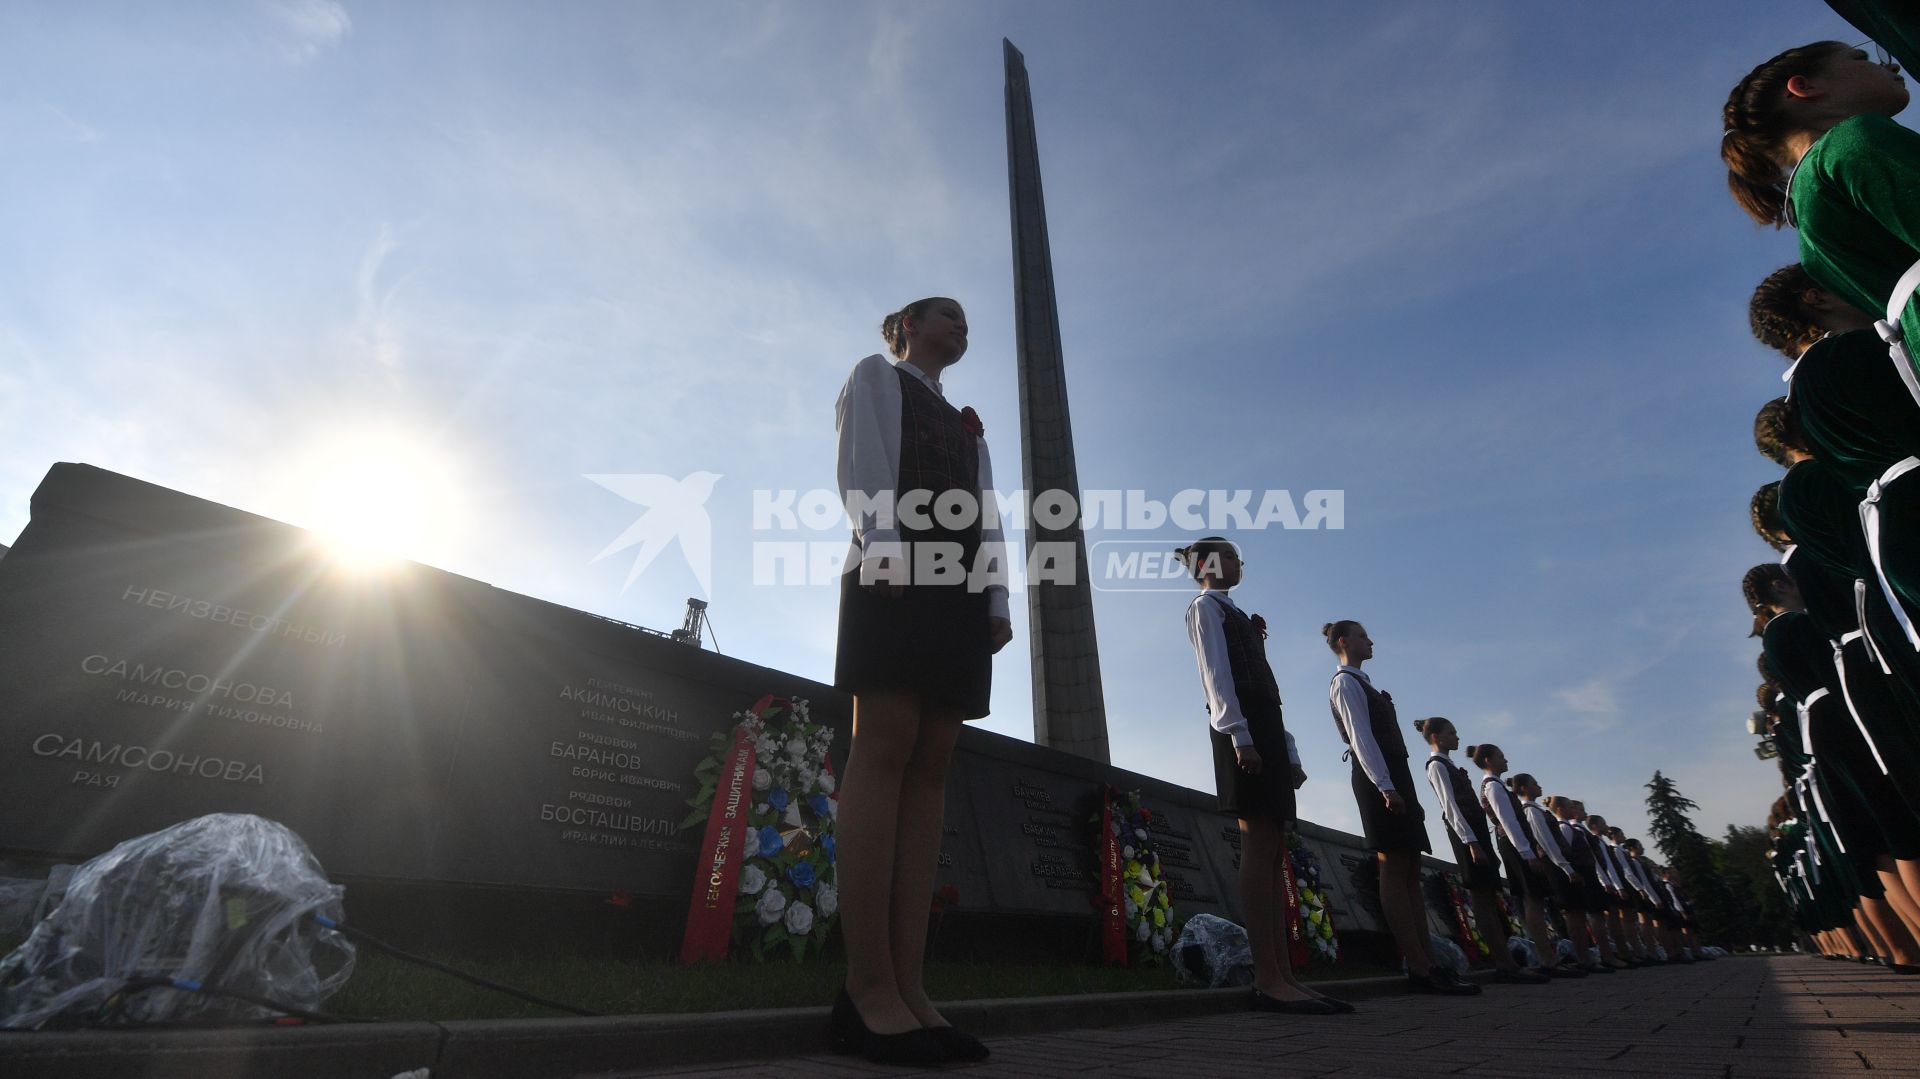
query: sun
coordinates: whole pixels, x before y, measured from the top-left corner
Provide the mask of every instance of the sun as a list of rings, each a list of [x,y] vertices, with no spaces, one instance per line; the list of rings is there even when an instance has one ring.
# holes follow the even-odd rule
[[[403,434],[384,432],[338,438],[316,449],[303,470],[302,508],[296,521],[312,530],[332,558],[347,566],[366,570],[405,561],[444,561],[461,534],[464,515],[457,470],[445,454],[436,451],[421,439]]]

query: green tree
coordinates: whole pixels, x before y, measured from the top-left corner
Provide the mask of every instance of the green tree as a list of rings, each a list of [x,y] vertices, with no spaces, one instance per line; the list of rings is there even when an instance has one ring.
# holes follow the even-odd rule
[[[1735,914],[1730,942],[1744,945],[1782,947],[1791,944],[1795,934],[1791,910],[1772,872],[1772,844],[1764,828],[1730,825],[1725,838],[1712,844],[1720,874],[1734,900]]]
[[[1682,794],[1674,783],[1657,770],[1646,787],[1650,792],[1647,801],[1651,833],[1665,861],[1681,881],[1699,924],[1699,933],[1703,943],[1744,943],[1738,937],[1745,927],[1739,926],[1733,894],[1715,861],[1713,844],[1699,833],[1688,814],[1700,807]]]

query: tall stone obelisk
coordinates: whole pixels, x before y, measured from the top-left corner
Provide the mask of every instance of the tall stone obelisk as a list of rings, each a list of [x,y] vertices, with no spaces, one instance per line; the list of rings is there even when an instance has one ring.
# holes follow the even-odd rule
[[[1032,501],[1051,491],[1067,492],[1078,503],[1081,494],[1074,453],[1030,89],[1023,55],[1005,38],[1006,100],[1017,349],[1024,485]],[[1039,583],[1028,579],[1035,743],[1108,763],[1109,747],[1084,537],[1078,510],[1062,527],[1044,528],[1030,512],[1026,532],[1029,556],[1043,542],[1052,551],[1072,554],[1072,583]]]

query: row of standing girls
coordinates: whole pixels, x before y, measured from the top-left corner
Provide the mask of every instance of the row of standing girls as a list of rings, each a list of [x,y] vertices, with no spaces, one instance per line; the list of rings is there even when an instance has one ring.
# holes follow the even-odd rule
[[[1763,647],[1759,701],[1781,765],[1784,791],[1769,822],[1775,839],[1775,868],[1804,928],[1824,950],[1875,952],[1901,973],[1920,973],[1920,705],[1920,478],[1920,382],[1905,342],[1920,333],[1920,316],[1911,300],[1920,278],[1920,136],[1891,119],[1908,104],[1907,87],[1885,52],[1828,41],[1787,50],[1756,67],[1737,83],[1724,108],[1721,148],[1735,202],[1761,225],[1796,229],[1800,261],[1769,274],[1749,301],[1754,336],[1790,359],[1784,396],[1764,405],[1755,422],[1756,446],[1787,471],[1752,497],[1753,527],[1783,558],[1748,571],[1742,589]],[[1895,5],[1849,2],[1846,13],[1904,52],[1920,20]]]
[[[1450,720],[1434,717],[1411,724],[1432,749],[1423,769],[1437,797],[1500,981],[1530,985],[1660,961],[1663,955],[1689,963],[1698,947],[1678,884],[1643,860],[1640,847],[1571,797],[1546,798],[1531,775],[1502,779],[1508,763],[1496,745],[1468,747],[1468,756],[1483,772],[1478,787],[1450,757],[1460,739]],[[1295,789],[1306,780],[1294,739],[1285,727],[1277,684],[1264,652],[1265,620],[1243,611],[1229,593],[1244,577],[1244,562],[1234,544],[1216,535],[1176,551],[1201,590],[1187,609],[1186,623],[1209,713],[1219,807],[1239,818],[1243,839],[1241,900],[1256,968],[1255,1006],[1272,1011],[1323,1013],[1338,1002],[1317,999],[1295,979],[1286,961],[1283,879],[1278,865],[1296,817]],[[1393,697],[1375,686],[1363,665],[1373,657],[1374,643],[1361,623],[1345,620],[1322,626],[1326,642],[1339,661],[1329,686],[1329,703],[1351,765],[1350,779],[1367,845],[1378,861],[1382,915],[1407,965],[1411,992],[1465,996],[1481,990],[1434,960],[1420,885],[1420,857],[1431,850]],[[1496,895],[1503,862],[1507,887],[1522,907],[1540,959],[1533,971],[1521,968],[1509,948]],[[1563,963],[1547,917],[1550,901],[1564,911],[1576,959]]]

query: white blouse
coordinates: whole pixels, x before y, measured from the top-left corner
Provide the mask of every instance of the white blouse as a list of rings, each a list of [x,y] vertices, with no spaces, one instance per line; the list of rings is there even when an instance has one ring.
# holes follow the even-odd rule
[[[1249,747],[1254,743],[1235,691],[1224,629],[1225,613],[1221,603],[1239,609],[1224,591],[1211,589],[1204,591],[1191,602],[1186,615],[1186,623],[1195,653],[1212,727],[1231,737],[1236,747]],[[1286,739],[1289,761],[1296,766],[1301,762],[1292,731],[1286,731]],[[1220,602],[1207,602],[1209,595]]]

